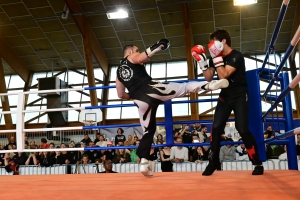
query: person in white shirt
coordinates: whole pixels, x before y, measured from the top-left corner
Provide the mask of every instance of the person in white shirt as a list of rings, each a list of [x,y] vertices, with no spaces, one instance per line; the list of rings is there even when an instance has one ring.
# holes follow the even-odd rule
[[[188,149],[185,147],[177,146],[175,146],[171,148],[171,153],[170,158],[171,162],[179,163],[181,162],[188,161]],[[176,141],[176,143],[182,143],[182,139],[181,138],[177,138]]]

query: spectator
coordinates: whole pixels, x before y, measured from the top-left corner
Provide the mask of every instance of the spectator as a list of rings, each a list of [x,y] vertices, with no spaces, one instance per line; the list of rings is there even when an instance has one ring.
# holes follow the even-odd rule
[[[117,131],[117,135],[115,137],[115,144],[118,145],[119,145],[119,142],[123,142],[123,145],[126,140],[126,137],[123,135],[124,131],[122,128],[118,128]]]
[[[300,135],[297,135],[297,139],[296,150],[297,155],[300,160]]]
[[[15,137],[13,136],[12,135],[9,139],[9,143],[3,148],[6,150],[8,150],[8,146],[11,145],[14,150],[16,148],[13,148],[13,146],[17,146],[16,145]]]
[[[107,146],[107,142],[105,140],[103,135],[99,135],[98,138],[99,140],[96,144],[95,142],[96,146],[102,147],[106,147]]]
[[[165,141],[163,139],[163,136],[160,134],[158,134],[156,138],[156,144],[159,140],[161,142]]]
[[[28,137],[26,134],[24,137],[24,143],[28,146],[29,146]]]
[[[225,145],[220,148],[220,153],[219,155],[221,163],[223,161],[232,161],[236,159],[236,150],[234,146],[230,145]],[[226,142],[232,142],[234,141],[230,138],[228,138],[227,137]]]
[[[284,145],[284,152],[278,156],[278,159],[281,160],[287,160],[287,152],[286,145]]]
[[[115,153],[115,156],[113,160],[113,163],[126,163],[131,161],[129,153],[126,152],[125,149],[117,149]]]
[[[32,149],[37,149],[37,146],[34,140],[32,140],[31,139],[29,148]]]
[[[79,162],[81,157],[81,152],[79,151],[69,151],[69,156],[71,160],[70,159],[70,164],[76,164],[78,160]],[[69,148],[74,148],[75,146],[75,142],[71,142],[69,145]]]
[[[13,158],[11,159],[14,160],[15,163],[19,165],[25,165],[25,163],[28,157],[27,156],[24,152],[17,152],[19,153],[15,154]]]
[[[25,163],[25,165],[38,165],[39,159],[39,157],[38,152],[30,152],[30,153]]]
[[[95,137],[94,144],[98,145],[97,144],[97,142],[101,141],[100,140],[100,135],[101,135],[98,131],[96,134],[96,139]]]
[[[136,153],[137,149],[134,149],[131,153],[131,162],[136,163],[140,163],[140,159],[137,155]],[[140,140],[137,140],[134,144],[135,146],[139,146],[140,142]]]
[[[249,160],[249,158],[244,144],[239,144],[241,145],[237,146],[236,151],[236,160]],[[239,139],[239,141],[242,141],[242,139]]]
[[[41,138],[41,143],[40,148],[43,149],[48,149],[50,145],[48,144],[47,143],[47,139],[45,138]]]
[[[39,164],[37,164],[41,167],[47,167],[52,166],[54,162],[53,157],[50,156],[50,152],[42,152],[41,157],[40,155]]]
[[[155,162],[158,158],[157,153],[158,150],[155,148],[151,147],[150,152],[149,158],[148,160],[150,169],[154,172],[155,170]],[[155,145],[155,143],[152,143],[152,145]]]
[[[188,149],[186,147],[176,146],[178,147],[175,146],[171,148],[171,152],[170,159],[172,162],[178,163],[186,161],[188,161]],[[181,138],[177,138],[176,141],[176,143],[182,143],[182,139]]]
[[[193,156],[192,157],[192,162],[194,162],[202,164],[203,162],[204,159],[205,161],[204,156],[205,156],[203,152],[203,148],[200,146],[198,146],[194,152]]]
[[[200,140],[200,142],[209,142],[209,139],[206,133],[207,133],[207,126],[203,125],[202,125],[199,133],[198,133]]]
[[[5,168],[7,172],[8,173],[12,172],[14,176],[15,175],[19,175],[19,170],[18,172],[19,166],[14,160],[10,158],[9,154],[5,154],[4,158],[4,162]]]
[[[98,157],[99,159],[99,151],[93,150],[87,150],[89,151],[85,151],[84,154],[88,155],[89,159],[90,159],[89,162],[91,163],[95,163],[95,161]],[[93,140],[92,142],[91,140],[88,147],[95,147]]]
[[[179,137],[181,137],[183,141],[183,143],[192,143],[192,136],[190,131],[190,127],[186,125],[185,125],[180,134]]]
[[[86,146],[88,146],[91,141],[92,141],[89,136],[87,132],[86,134],[85,132],[84,137],[81,141],[81,142],[85,143]]]
[[[129,133],[128,138],[124,143],[125,146],[130,146],[134,144],[134,140],[132,136],[132,134],[131,136]]]
[[[104,161],[103,162],[103,166],[105,170],[106,171],[99,172],[102,173],[118,173],[112,170],[112,166],[113,164],[111,160],[106,160]]]
[[[113,149],[107,149],[105,155],[106,153],[106,160],[113,160],[113,159],[115,156],[115,150]],[[111,141],[107,141],[107,146],[109,147],[113,146],[112,142]]]
[[[171,152],[170,148],[166,146],[158,152],[160,152],[161,166],[162,173],[163,172],[173,172],[173,165],[170,158]],[[163,142],[163,144],[166,144],[166,142]]]

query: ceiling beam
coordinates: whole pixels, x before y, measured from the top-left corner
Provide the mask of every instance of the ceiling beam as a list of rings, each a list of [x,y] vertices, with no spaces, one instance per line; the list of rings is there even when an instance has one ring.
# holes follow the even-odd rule
[[[78,0],[65,0],[65,2],[71,14],[81,33],[84,38],[88,35],[91,49],[93,54],[99,65],[102,69],[105,75],[109,74],[108,73],[108,61],[96,37],[91,28],[85,15],[81,15],[81,14],[76,15],[76,13],[81,13],[83,12],[80,6],[77,1]]]
[[[24,81],[26,83],[28,82],[30,75],[30,71],[23,61],[20,58],[11,48],[4,39],[0,36],[0,55],[8,64]]]

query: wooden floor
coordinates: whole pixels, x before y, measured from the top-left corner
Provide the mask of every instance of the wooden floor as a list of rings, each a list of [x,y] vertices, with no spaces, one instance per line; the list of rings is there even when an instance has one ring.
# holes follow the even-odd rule
[[[295,171],[274,170],[265,172],[264,176],[252,176],[250,171],[217,171],[211,176],[207,177],[201,176],[200,172],[155,173],[152,178],[148,178],[138,173],[95,174],[90,174],[84,175],[80,174],[72,175],[45,175],[1,176],[0,183],[0,199],[7,199],[11,200],[20,199],[49,199],[53,200],[60,199],[66,200],[85,199],[104,199],[117,200],[130,199],[147,200],[162,199],[166,200],[171,199],[182,200],[186,199],[201,200],[227,199],[234,200],[248,200],[252,199],[259,200],[279,200],[300,199],[300,171]]]

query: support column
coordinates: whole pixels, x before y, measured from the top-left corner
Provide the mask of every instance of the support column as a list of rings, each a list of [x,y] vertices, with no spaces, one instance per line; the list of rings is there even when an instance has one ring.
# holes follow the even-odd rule
[[[184,19],[184,30],[185,36],[186,54],[188,70],[188,79],[195,79],[195,72],[193,64],[193,59],[191,55],[192,41],[192,36],[190,24],[189,15],[188,3],[183,3],[182,6],[183,15]],[[198,103],[190,103],[191,113],[191,120],[199,120],[199,114],[198,107]],[[196,93],[190,93],[190,100],[197,100],[198,98],[198,94]]]

